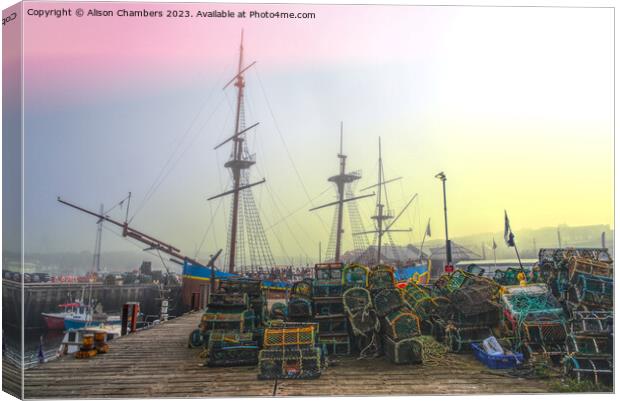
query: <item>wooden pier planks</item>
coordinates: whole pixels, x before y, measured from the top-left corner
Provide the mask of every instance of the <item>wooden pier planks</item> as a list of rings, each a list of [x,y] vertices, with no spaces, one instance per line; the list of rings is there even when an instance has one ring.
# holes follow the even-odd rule
[[[359,361],[352,357],[336,360],[318,380],[257,380],[258,367],[207,368],[200,366],[203,361],[199,356],[201,350],[187,348],[187,340],[190,332],[197,327],[200,317],[199,313],[191,313],[151,329],[117,339],[110,343],[110,353],[79,361],[70,356],[25,371],[25,398],[122,398],[187,397],[330,395],[472,394],[513,392],[520,393],[549,391],[548,382],[537,380],[515,379],[493,374],[469,355],[452,355],[440,366],[427,365],[421,366],[394,365],[382,358]]]

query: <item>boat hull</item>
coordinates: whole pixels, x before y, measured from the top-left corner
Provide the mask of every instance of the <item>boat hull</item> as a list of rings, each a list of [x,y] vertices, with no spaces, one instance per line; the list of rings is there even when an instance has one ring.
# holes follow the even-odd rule
[[[57,331],[63,330],[65,327],[65,316],[61,314],[54,314],[42,313],[42,316],[45,323],[47,329]]]
[[[109,325],[121,324],[121,319],[112,319],[96,321],[87,321],[79,319],[65,318],[64,321],[64,328],[65,330],[85,328],[86,327],[90,327],[102,325],[102,324]]]

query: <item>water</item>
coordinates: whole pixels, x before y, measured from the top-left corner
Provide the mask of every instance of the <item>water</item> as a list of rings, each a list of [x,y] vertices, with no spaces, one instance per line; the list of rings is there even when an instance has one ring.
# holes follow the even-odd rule
[[[62,331],[31,330],[25,332],[24,341],[24,360],[26,368],[31,367],[39,362],[38,352],[42,337],[43,351],[46,359],[54,358],[61,343],[65,333]],[[21,342],[19,337],[5,335],[3,339],[5,348],[3,351],[3,356],[16,363],[19,363],[21,359]]]

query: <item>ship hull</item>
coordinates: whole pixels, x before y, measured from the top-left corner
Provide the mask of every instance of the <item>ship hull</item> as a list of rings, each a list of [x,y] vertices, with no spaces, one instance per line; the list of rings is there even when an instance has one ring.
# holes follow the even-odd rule
[[[64,318],[64,330],[74,329],[78,329],[86,327],[90,327],[102,325],[102,324],[109,325],[121,324],[121,320],[117,317],[106,320],[94,321],[87,321],[80,319]]]
[[[59,313],[42,313],[42,316],[45,323],[46,328],[49,330],[59,331],[65,329],[65,314]]]

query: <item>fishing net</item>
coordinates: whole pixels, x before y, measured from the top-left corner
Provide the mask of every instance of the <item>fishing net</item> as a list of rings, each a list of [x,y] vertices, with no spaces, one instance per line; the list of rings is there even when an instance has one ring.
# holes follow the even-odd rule
[[[292,285],[291,292],[291,296],[309,298],[311,298],[312,294],[312,282],[304,280],[296,282]]]
[[[273,326],[264,330],[263,348],[276,347],[307,346],[314,346],[316,343],[317,324],[311,323],[290,323],[288,322],[280,326]]]
[[[587,357],[568,355],[563,362],[565,374],[579,381],[586,380],[592,381],[597,384],[601,383],[602,384],[611,385],[613,382],[613,358],[608,356],[596,357]]]
[[[401,291],[398,289],[383,289],[376,293],[374,296],[373,304],[378,316],[381,317],[385,316],[391,312],[400,309],[403,304],[403,301],[401,295]]]
[[[287,311],[287,305],[283,303],[279,302],[275,302],[271,307],[270,314],[270,319],[279,319],[284,320],[286,319]]]
[[[347,289],[357,287],[361,287],[366,288],[368,284],[369,269],[367,267],[360,264],[350,264],[345,266],[343,270],[342,283],[344,288]]]
[[[327,299],[315,298],[314,303],[314,312],[316,316],[325,316],[342,315],[345,313],[343,304],[341,298],[336,301],[331,299]]]
[[[305,347],[278,347],[261,350],[259,354],[259,370],[258,379],[264,380],[271,379],[304,379],[319,378],[324,364],[322,360],[322,353],[320,347],[307,346]]]
[[[350,355],[351,351],[351,345],[349,335],[346,333],[341,335],[335,334],[319,334],[319,343],[322,349],[329,355],[337,355],[339,356]]]
[[[384,289],[391,289],[395,288],[395,283],[394,268],[390,266],[384,265],[379,265],[372,268],[369,275],[368,282],[368,287],[370,291],[378,291]]]
[[[384,333],[396,341],[412,337],[421,334],[420,327],[420,319],[416,315],[405,310],[397,310],[387,315],[384,319]]]
[[[310,319],[312,316],[312,305],[311,301],[305,298],[294,298],[290,300],[289,299],[287,311],[288,309],[287,317],[290,319],[299,320]]]
[[[406,304],[415,314],[419,316],[423,323],[427,326],[428,321],[433,313],[438,310],[439,306],[431,296],[429,291],[423,287],[410,282],[402,292],[402,296]]]

